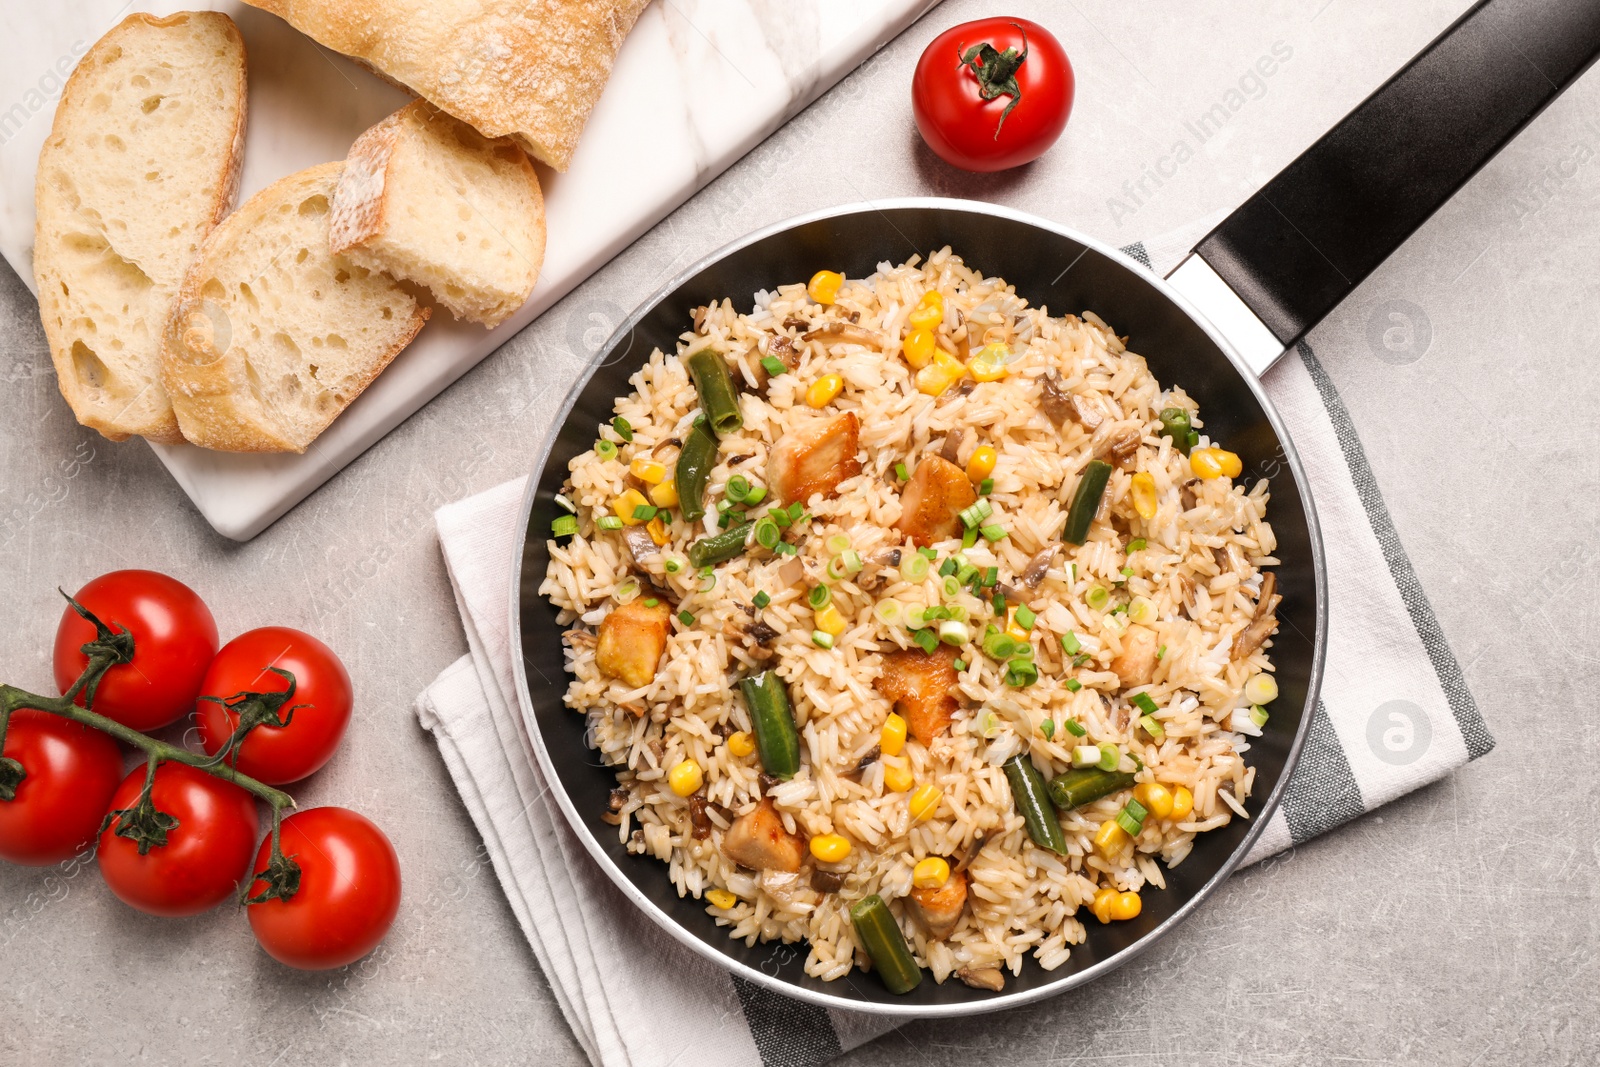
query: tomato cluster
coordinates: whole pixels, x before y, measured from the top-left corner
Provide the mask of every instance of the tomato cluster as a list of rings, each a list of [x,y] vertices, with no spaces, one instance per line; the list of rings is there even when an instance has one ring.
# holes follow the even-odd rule
[[[300,811],[281,820],[277,848],[300,872],[291,894],[260,893],[274,857],[272,837],[262,840],[255,796],[237,784],[183,762],[142,763],[124,776],[123,748],[107,734],[45,711],[23,709],[10,715],[2,753],[24,772],[11,800],[0,800],[0,859],[27,865],[53,865],[96,843],[100,872],[115,895],[139,911],[166,916],[192,915],[210,909],[249,885],[253,898],[246,911],[256,939],[273,958],[300,969],[345,966],[370,952],[388,932],[400,905],[400,870],[394,848],[379,827],[355,812],[333,806]],[[87,584],[73,600],[113,632],[132,635],[132,659],[107,668],[91,692],[78,692],[74,702],[136,731],[151,732],[193,713],[203,751],[268,787],[295,782],[320,769],[334,753],[348,725],[354,700],[350,676],[331,648],[309,634],[283,627],[253,629],[219,648],[217,623],[201,598],[180,581],[152,571],[128,570],[103,575]],[[60,693],[70,693],[91,662],[81,649],[102,634],[94,622],[69,605],[58,626],[52,662]]]

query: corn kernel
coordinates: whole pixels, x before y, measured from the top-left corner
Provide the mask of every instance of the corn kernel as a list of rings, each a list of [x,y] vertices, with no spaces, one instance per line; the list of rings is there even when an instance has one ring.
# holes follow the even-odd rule
[[[1177,786],[1172,789],[1173,801],[1173,806],[1170,817],[1175,821],[1182,821],[1189,818],[1193,811],[1194,799],[1192,792],[1187,787]]]
[[[1108,912],[1113,920],[1126,921],[1137,917],[1142,909],[1142,901],[1138,892],[1126,891],[1117,895],[1114,901],[1109,902]]]
[[[907,734],[907,721],[897,713],[890,713],[880,732],[880,753],[889,756],[898,756],[904,750]]]
[[[1192,450],[1190,457],[1190,465],[1193,472],[1199,478],[1208,480],[1220,477],[1237,477],[1242,471],[1242,461],[1237,454],[1218,448],[1201,448]]]
[[[814,381],[809,387],[806,394],[806,404],[815,409],[819,409],[825,406],[838,396],[843,387],[843,380],[841,376],[836,374],[828,374]]]
[[[1107,887],[1098,890],[1091,905],[1091,911],[1101,923],[1106,924],[1112,921],[1111,909],[1119,895],[1114,888]]]
[[[979,446],[974,452],[967,464],[966,472],[970,480],[975,483],[979,483],[993,474],[997,461],[997,451],[991,446]]]
[[[726,744],[729,753],[736,758],[746,758],[753,754],[755,750],[754,739],[750,733],[742,731],[731,734],[727,739]]]
[[[1147,472],[1139,472],[1132,476],[1130,491],[1135,510],[1141,518],[1148,521],[1154,518],[1157,512],[1157,493],[1153,476]]]
[[[654,544],[659,547],[665,546],[671,540],[663,519],[658,515],[650,520],[646,528]]]
[[[822,270],[813,275],[807,287],[808,293],[813,300],[822,305],[830,305],[834,303],[845,280],[843,275],[834,271]]]
[[[663,482],[667,473],[665,465],[655,460],[645,457],[640,457],[633,460],[629,466],[629,470],[632,475],[642,481],[651,485],[657,485]]]
[[[983,346],[971,359],[968,368],[975,380],[982,382],[993,382],[1005,377],[1009,372],[1009,365],[1014,357],[1010,345],[998,342]]]
[[[945,885],[950,875],[949,863],[941,857],[927,857],[916,864],[913,870],[913,886],[922,889],[936,889]]]
[[[680,797],[687,797],[698,791],[703,783],[703,773],[699,765],[691,760],[682,760],[669,771],[669,784],[673,792]]]
[[[913,773],[905,766],[885,762],[884,775],[884,781],[887,788],[893,792],[902,793],[910,791],[915,783]]]
[[[651,502],[657,507],[666,508],[676,507],[679,503],[679,495],[676,488],[675,481],[666,481],[652,487],[649,494]]]
[[[1135,786],[1133,793],[1134,797],[1152,815],[1159,819],[1166,819],[1172,815],[1174,807],[1174,799],[1171,791],[1159,783],[1147,782]]]
[[[932,816],[937,809],[942,797],[942,791],[937,787],[930,784],[925,784],[917,789],[912,795],[909,801],[909,813],[915,821],[921,821]]]
[[[612,509],[615,515],[627,526],[634,526],[640,524],[641,520],[635,517],[635,509],[641,507],[649,507],[650,503],[637,489],[629,488],[612,501]]]
[[[1113,820],[1107,820],[1101,824],[1093,839],[1094,846],[1103,856],[1109,859],[1119,854],[1130,839],[1127,833]]]
[[[814,612],[814,625],[816,629],[836,638],[845,630],[847,625],[845,620],[834,604],[830,603],[821,609]]]
[[[809,846],[812,857],[823,863],[839,863],[848,857],[852,850],[852,845],[846,838],[837,834],[827,834],[811,838]]]
[[[915,329],[908,333],[902,343],[902,350],[909,365],[914,369],[922,369],[930,363],[936,343],[933,334],[927,330]]]
[[[942,323],[945,312],[945,303],[942,294],[935,290],[931,290],[924,293],[918,304],[909,314],[909,322],[914,329],[931,331]]]
[[[950,386],[965,376],[966,366],[950,354],[941,349],[936,351],[932,362],[917,372],[916,383],[919,392],[931,396],[941,396]]]
[[[734,907],[738,902],[738,898],[728,890],[717,888],[709,890],[705,893],[706,900],[714,907],[725,910]]]

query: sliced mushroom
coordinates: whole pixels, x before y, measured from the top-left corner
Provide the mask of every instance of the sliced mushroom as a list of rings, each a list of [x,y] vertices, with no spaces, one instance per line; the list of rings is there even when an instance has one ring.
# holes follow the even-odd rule
[[[923,547],[957,535],[961,528],[960,512],[975,502],[977,497],[964,470],[955,464],[938,456],[924,456],[901,494],[902,514],[894,526]]]
[[[692,829],[692,838],[696,840],[703,840],[710,836],[713,826],[712,822],[707,813],[708,803],[704,788],[689,797],[688,806]]]
[[[785,318],[783,325],[787,329],[806,330],[810,330],[810,322],[805,319],[793,316]]]
[[[1186,618],[1192,620],[1196,617],[1198,608],[1196,584],[1188,574],[1181,574],[1179,580],[1182,609]]]
[[[1106,432],[1094,450],[1096,457],[1118,465],[1125,464],[1137,451],[1142,441],[1142,431],[1138,424],[1129,422],[1120,424]]]
[[[1024,570],[1020,580],[1022,585],[1031,590],[1037,589],[1044,579],[1053,560],[1062,547],[1060,543],[1056,542],[1042,550],[1032,557]]]
[[[966,434],[966,429],[962,427],[951,431],[946,434],[939,454],[941,458],[952,464],[958,464],[960,453]]]
[[[755,870],[773,870],[791,873],[799,871],[803,858],[804,846],[800,838],[788,832],[770,799],[763,799],[754,810],[735,819],[723,837],[722,852],[733,862]]]
[[[1230,543],[1225,546],[1213,549],[1213,557],[1218,567],[1220,572],[1241,574],[1245,573],[1246,565],[1243,556],[1236,544]]]
[[[956,695],[959,676],[953,666],[959,650],[942,644],[932,654],[912,649],[883,655],[883,669],[874,686],[906,720],[909,734],[925,746],[949,726],[960,703]]]
[[[1276,574],[1269,571],[1263,579],[1252,621],[1235,639],[1232,645],[1230,658],[1236,662],[1257,650],[1279,626],[1274,611],[1283,598],[1275,594]]]
[[[997,992],[1004,991],[1004,974],[1000,969],[993,967],[975,968],[963,967],[955,970],[955,976],[967,986]]]
[[[866,770],[881,757],[881,745],[874,745],[856,764],[854,768],[849,773],[853,775],[858,775]]]
[[[1111,662],[1110,669],[1117,674],[1125,689],[1150,684],[1157,661],[1158,639],[1156,631],[1141,625],[1131,625],[1122,640],[1122,651]]]
[[[957,926],[965,909],[968,893],[967,874],[953,872],[943,886],[935,888],[913,888],[909,896],[915,911],[933,938],[940,939],[947,937]]]
[[[1058,430],[1070,419],[1075,419],[1071,396],[1063,386],[1057,374],[1052,372],[1041,378],[1041,388],[1040,407]]]
[[[836,496],[839,483],[862,472],[858,456],[860,423],[855,412],[844,412],[831,419],[818,418],[782,437],[770,451],[767,470],[768,484],[783,505],[806,500],[819,492],[826,497]]]
[[[802,335],[801,340],[806,341],[820,340],[826,344],[854,344],[874,348],[880,346],[880,338],[874,333],[851,322],[831,321],[819,328],[811,330]]]
[[[622,820],[621,813],[626,804],[629,797],[628,790],[621,788],[613,788],[610,792],[606,811],[601,816],[602,821],[614,826],[620,825]]]
[[[957,873],[965,871],[977,857],[987,842],[988,838],[982,830],[975,832],[973,838],[959,859],[951,868],[952,872]]]
[[[811,874],[810,881],[811,888],[820,893],[834,893],[841,889],[845,879],[842,873],[814,869]]]
[[[605,676],[619,679],[632,688],[639,688],[653,681],[662,655],[665,651],[670,625],[670,606],[658,600],[654,606],[647,606],[643,600],[637,600],[612,610],[601,623],[596,654],[596,665]]]
[[[637,525],[624,527],[622,532],[625,545],[634,564],[643,567],[645,558],[658,555],[661,551],[645,528]]]

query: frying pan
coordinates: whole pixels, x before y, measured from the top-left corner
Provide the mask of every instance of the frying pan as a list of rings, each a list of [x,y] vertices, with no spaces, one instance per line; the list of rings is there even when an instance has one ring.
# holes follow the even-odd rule
[[[1167,279],[1158,279],[1119,251],[1066,227],[987,204],[941,199],[910,199],[842,207],[782,222],[728,245],[671,282],[626,320],[570,395],[530,483],[514,601],[518,686],[526,726],[554,794],[578,838],[625,895],[676,939],[747,980],[826,1007],[904,1016],[960,1015],[1013,1007],[1080,985],[1134,957],[1197,908],[1242,860],[1279,801],[1310,725],[1322,671],[1327,614],[1322,544],[1305,476],[1288,433],[1256,377],[1339,302],[1600,53],[1600,4],[1593,0],[1486,0],[1471,9],[1395,76],[1215,229]],[[561,703],[566,683],[556,612],[537,592],[549,561],[546,540],[570,459],[589,448],[632,375],[656,347],[671,352],[693,309],[728,296],[738,301],[827,267],[854,277],[948,244],[978,271],[1005,278],[1029,301],[1059,313],[1091,309],[1128,337],[1161,383],[1182,385],[1205,412],[1208,430],[1242,457],[1247,477],[1271,469],[1281,623],[1272,650],[1280,692],[1271,729],[1252,743],[1249,760],[1258,769],[1249,818],[1200,836],[1186,861],[1166,873],[1167,891],[1149,893],[1137,920],[1089,925],[1088,939],[1061,968],[1047,973],[1030,960],[1000,994],[932,980],[897,998],[870,974],[824,983],[803,974],[804,953],[730,940],[697,899],[679,899],[663,863],[626,854],[613,828],[600,821],[615,777],[584,744],[582,718]]]

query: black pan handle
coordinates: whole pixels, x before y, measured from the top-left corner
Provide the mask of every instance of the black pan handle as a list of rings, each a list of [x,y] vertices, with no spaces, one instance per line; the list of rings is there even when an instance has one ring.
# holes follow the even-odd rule
[[[1194,249],[1286,347],[1293,344],[1339,303],[1600,54],[1600,0],[1483,0],[1464,14],[1420,54],[1217,227]]]

